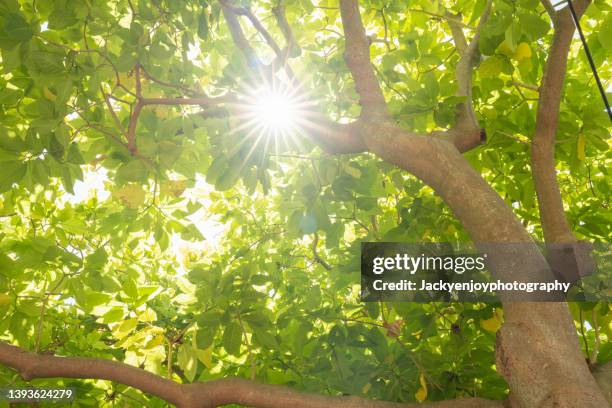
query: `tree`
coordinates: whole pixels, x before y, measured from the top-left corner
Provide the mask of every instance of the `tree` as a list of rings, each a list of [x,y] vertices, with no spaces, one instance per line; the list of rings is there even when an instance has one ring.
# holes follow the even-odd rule
[[[23,381],[76,387],[81,405],[97,400],[140,406],[210,407],[237,404],[259,407],[378,407],[411,406],[400,402],[432,400],[431,406],[604,407],[609,396],[611,344],[600,345],[611,333],[609,304],[506,302],[502,305],[452,304],[361,304],[356,295],[358,243],[365,240],[431,240],[526,244],[524,254],[496,260],[495,276],[538,279],[550,269],[533,238],[582,251],[578,240],[609,241],[606,154],[609,125],[578,45],[572,46],[574,27],[567,7],[556,11],[547,0],[431,2],[367,1],[259,3],[219,1],[8,2],[0,7],[2,135],[0,141],[2,211],[0,286],[2,383],[19,385]],[[262,128],[248,101],[271,87],[292,93],[299,103],[302,125],[272,132]],[[595,57],[601,66],[611,47],[609,4],[579,0],[573,3],[588,28]],[[224,240],[202,244],[214,229],[224,228]],[[81,196],[81,188],[102,183],[93,194]],[[590,370],[600,371],[600,387]],[[68,379],[98,379],[110,382],[77,381]]]

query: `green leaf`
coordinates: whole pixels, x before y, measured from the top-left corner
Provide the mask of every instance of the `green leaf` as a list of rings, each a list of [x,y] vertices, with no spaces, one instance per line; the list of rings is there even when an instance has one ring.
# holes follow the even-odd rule
[[[4,16],[0,25],[0,47],[5,48],[11,48],[20,43],[30,40],[34,34],[34,31],[24,18],[21,13],[9,13]]]
[[[530,41],[535,41],[543,37],[550,31],[551,27],[549,23],[545,20],[536,14],[528,13],[524,13],[519,16],[519,20],[522,31],[525,33]]]
[[[488,78],[497,77],[501,73],[503,65],[503,61],[498,57],[494,56],[486,59],[481,63],[478,69],[479,74],[483,78]]]
[[[240,355],[240,349],[242,338],[242,332],[239,323],[231,322],[224,328],[222,340],[222,344],[227,353],[236,356]]]
[[[233,187],[239,179],[241,169],[240,165],[231,167],[222,174],[221,174],[215,184],[215,188],[220,191],[224,191],[229,189]]]
[[[0,168],[2,168],[2,172],[0,174],[0,193],[6,192],[11,188],[14,183],[18,183],[24,176],[26,172],[26,166],[23,162],[15,160],[0,162]]]
[[[98,270],[102,268],[106,263],[108,259],[108,255],[105,249],[101,247],[85,258],[85,263],[86,267],[94,270]],[[80,233],[86,233],[87,229],[83,227],[83,231]]]
[[[34,51],[30,54],[31,66],[34,72],[39,75],[54,75],[65,74],[65,68],[63,62],[63,55],[57,54],[53,52],[45,51]]]
[[[66,165],[61,167],[61,178],[62,184],[65,190],[71,194],[74,194],[73,185],[74,187],[74,180],[71,172],[71,168]]]
[[[223,157],[218,157],[213,160],[206,173],[206,180],[208,184],[215,184],[218,178],[225,172],[228,167],[227,160]]]
[[[48,17],[48,27],[51,29],[55,29],[57,30],[65,28],[77,23],[78,21],[73,8],[66,4],[62,4],[62,1],[58,1],[54,10]]]
[[[133,160],[123,165],[116,171],[116,177],[119,182],[145,182],[148,176],[148,171],[143,161],[139,160]]]
[[[138,289],[136,284],[134,280],[128,277],[124,281],[122,285],[122,288],[126,295],[132,298],[138,298]]]
[[[612,16],[608,16],[605,21],[601,26],[597,34],[599,42],[608,50],[608,52],[612,51]]]
[[[196,336],[196,342],[199,349],[208,349],[212,344],[214,340],[217,331],[217,327],[211,327],[201,328],[197,331]]]
[[[377,199],[374,197],[358,197],[356,201],[357,208],[367,211],[374,209],[377,205]]]
[[[506,30],[505,35],[505,40],[511,48],[512,50],[516,49],[520,37],[521,31],[521,27],[517,21],[513,21],[510,25]]]
[[[66,157],[67,162],[78,165],[82,164],[86,164],[82,156],[77,143],[71,143],[68,150],[67,159]]]
[[[254,328],[253,334],[255,341],[263,346],[268,349],[273,350],[278,349],[279,345],[277,339],[269,329],[263,328]]]
[[[189,343],[183,343],[179,348],[177,355],[177,363],[185,375],[188,381],[193,381],[195,377],[197,370],[197,363],[198,361],[196,352]]]
[[[123,320],[124,315],[124,311],[122,308],[118,307],[114,307],[102,316],[102,321],[106,324],[115,323],[120,321]]]
[[[217,311],[207,311],[209,312],[202,313],[198,319],[198,323],[199,327],[216,327],[219,325],[222,318],[222,314]]]

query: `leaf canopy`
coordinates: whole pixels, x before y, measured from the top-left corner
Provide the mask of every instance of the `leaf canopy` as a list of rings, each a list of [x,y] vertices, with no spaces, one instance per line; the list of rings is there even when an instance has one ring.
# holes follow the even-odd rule
[[[197,106],[145,105],[135,128],[137,156],[125,141],[135,100],[137,63],[142,69],[142,94],[147,98],[178,98],[239,92],[251,81],[249,64],[235,45],[217,2],[200,1],[7,1],[0,5],[0,308],[2,337],[26,349],[120,360],[165,376],[171,359],[174,378],[186,382],[236,375],[316,391],[401,401],[450,399],[459,396],[504,397],[508,387],[492,366],[495,332],[503,317],[497,304],[364,304],[359,302],[359,241],[467,241],[469,236],[439,197],[414,177],[370,155],[326,155],[301,131],[284,138],[252,138],[238,119]],[[467,155],[473,165],[514,209],[535,237],[542,237],[529,164],[529,143],[534,131],[537,90],[552,34],[551,26],[539,1],[496,1],[484,31],[473,86],[474,107],[490,138],[485,146]],[[364,23],[372,41],[372,59],[394,118],[405,128],[419,132],[446,128],[453,123],[457,98],[454,72],[458,59],[444,13],[460,14],[468,38],[484,6],[484,0],[445,2],[361,1]],[[580,239],[610,241],[609,124],[578,41],[572,48],[557,135],[558,176],[570,221]],[[299,46],[289,61],[308,89],[307,98],[332,119],[349,122],[359,114],[358,96],[343,58],[344,44],[336,2],[293,0],[284,3]],[[612,78],[610,64],[612,20],[609,3],[595,0],[582,20],[601,77]],[[78,387],[78,406],[93,406],[107,397],[152,407],[165,406],[163,402],[117,384],[64,380],[62,384]],[[581,305],[590,324],[585,344],[596,344],[593,326],[609,337],[612,314],[608,304]],[[275,55],[253,28],[243,25],[263,63],[271,63]],[[250,2],[251,9],[263,22],[272,13],[271,2]],[[381,323],[402,320],[399,337],[390,335]],[[13,372],[0,367],[0,383],[13,383]],[[610,343],[601,347],[599,361],[612,359]],[[270,23],[270,34],[282,44],[282,29]]]

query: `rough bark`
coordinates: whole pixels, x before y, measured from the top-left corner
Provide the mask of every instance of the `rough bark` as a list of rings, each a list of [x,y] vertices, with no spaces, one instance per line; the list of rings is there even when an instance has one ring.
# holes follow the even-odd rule
[[[552,15],[554,30],[554,35],[549,51],[540,88],[536,121],[536,128],[532,143],[531,156],[533,177],[537,198],[539,205],[541,222],[546,242],[555,243],[570,243],[576,241],[565,215],[561,194],[556,177],[555,150],[556,136],[563,85],[566,74],[568,55],[575,29],[568,6]],[[580,17],[585,10],[590,1],[585,0],[575,2],[576,11]]]
[[[608,402],[612,405],[612,361],[610,361],[605,364],[598,366],[594,367],[593,374],[603,393]]]
[[[362,107],[362,117],[384,119],[388,120],[388,113],[385,99],[371,63],[369,47],[370,43],[366,35],[361,18],[358,1],[340,0],[340,11],[345,37],[345,52],[344,57],[355,82],[355,86],[360,98],[360,103]]]

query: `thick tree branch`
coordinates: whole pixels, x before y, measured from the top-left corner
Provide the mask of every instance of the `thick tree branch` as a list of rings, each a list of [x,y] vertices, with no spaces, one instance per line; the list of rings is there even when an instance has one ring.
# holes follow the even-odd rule
[[[235,8],[225,2],[220,2],[222,6],[223,15],[230,31],[231,36],[234,43],[244,55],[247,61],[247,65],[252,68],[261,66],[262,64],[245,36],[235,11]]]
[[[556,177],[555,162],[555,138],[558,122],[562,90],[566,71],[568,55],[575,29],[568,7],[554,14],[555,30],[552,43],[549,52],[540,89],[536,121],[536,127],[531,150],[532,171],[540,210],[540,216],[545,239],[548,242],[567,243],[576,241],[564,212],[562,198]],[[579,15],[583,14],[589,4],[589,0],[579,0],[575,2],[576,11]]]
[[[281,31],[285,39],[286,48],[288,49],[290,54],[293,53],[299,53],[300,50],[290,25],[286,17],[285,8],[284,4],[280,4],[273,8],[272,11],[278,24]]]
[[[131,114],[128,128],[127,135],[128,150],[133,154],[137,154],[136,134],[136,130],[139,116],[141,111],[144,106],[142,103],[142,88],[140,70],[140,64],[141,63],[137,62],[135,68],[135,75],[136,97],[136,104]]]
[[[174,382],[129,365],[104,359],[64,357],[57,357],[32,353],[0,341],[0,363],[17,371],[23,379],[27,381],[38,378],[83,378],[108,380],[131,386],[149,394],[158,396],[175,405],[180,405],[184,400],[183,392]]]
[[[267,30],[259,20],[249,8],[245,7],[238,7],[225,0],[220,0],[222,7],[226,10],[230,11],[237,16],[245,16],[251,23],[251,24],[256,30],[264,39],[270,48],[272,48],[276,55],[280,57],[281,55],[281,49],[273,38]]]
[[[362,107],[362,114],[366,117],[371,117],[386,118],[388,114],[387,108],[383,93],[371,63],[370,56],[370,43],[366,35],[359,9],[359,5],[357,0],[340,0],[340,7],[341,16],[345,38],[345,60],[355,82],[356,89],[360,97],[360,103]]]
[[[461,56],[464,55],[468,45],[465,35],[463,31],[463,24],[461,21],[461,14],[455,15],[447,11],[447,17],[446,17],[453,39],[453,41],[458,52]]]
[[[281,50],[278,44],[252,11],[248,8],[235,6],[226,0],[219,0],[223,10],[225,19],[229,28],[234,42],[244,55],[250,70],[256,69],[256,73],[265,77],[272,76],[281,68],[285,68],[288,75],[293,78],[294,74],[290,67],[286,63],[290,53],[291,49],[289,44]],[[245,16],[258,33],[262,36],[264,40],[275,53],[276,57],[270,64],[266,65],[262,64],[253,48],[250,45],[239,23],[238,16]],[[283,16],[274,11],[277,19]],[[282,12],[284,9],[280,6],[276,8]],[[286,30],[281,25],[281,29],[285,35]],[[285,24],[287,19],[284,19]]]
[[[62,357],[32,353],[0,341],[0,363],[15,370],[26,380],[41,378],[71,378],[108,380],[129,386],[158,397],[180,408],[212,408],[232,404],[238,404],[260,408],[326,408],[330,407],[349,408],[410,408],[419,407],[442,408],[460,408],[464,407],[485,408],[502,407],[501,401],[491,401],[478,398],[470,398],[424,404],[406,404],[366,400],[358,397],[339,397],[318,395],[295,391],[283,386],[262,384],[247,380],[236,378],[216,380],[204,383],[180,384],[153,374],[142,369],[118,362],[96,358]]]
[[[280,4],[273,8],[272,11],[285,40],[285,45],[280,56],[272,63],[272,69],[275,70],[281,67],[284,67],[287,73],[291,78],[295,79],[295,75],[287,63],[287,60],[291,57],[298,56],[301,54],[301,50],[296,40],[286,17],[285,8],[284,4]]]
[[[494,401],[477,398],[468,398],[420,404],[410,404],[376,401],[369,400],[354,396],[324,396],[300,392],[281,386],[254,383],[243,379],[234,378],[214,381],[204,384],[195,384],[188,386],[195,388],[200,387],[195,394],[209,397],[213,403],[220,406],[233,403],[260,408],[331,408],[414,408],[421,407],[428,408],[500,408],[504,405],[499,401]]]
[[[362,122],[358,121],[348,124],[339,124],[329,119],[324,115],[318,112],[310,112],[305,114],[307,120],[304,124],[305,129],[310,139],[322,148],[326,152],[332,154],[352,154],[361,153],[367,151],[368,149],[363,139],[361,131],[362,127]]]
[[[281,49],[271,35],[267,30],[256,17],[250,9],[246,9],[245,15],[249,20],[254,28],[258,31],[268,45],[276,53],[277,57],[281,57],[282,53]]]
[[[556,12],[552,4],[549,0],[541,0],[541,2],[546,11],[553,22],[554,23],[555,23],[556,17]]]

